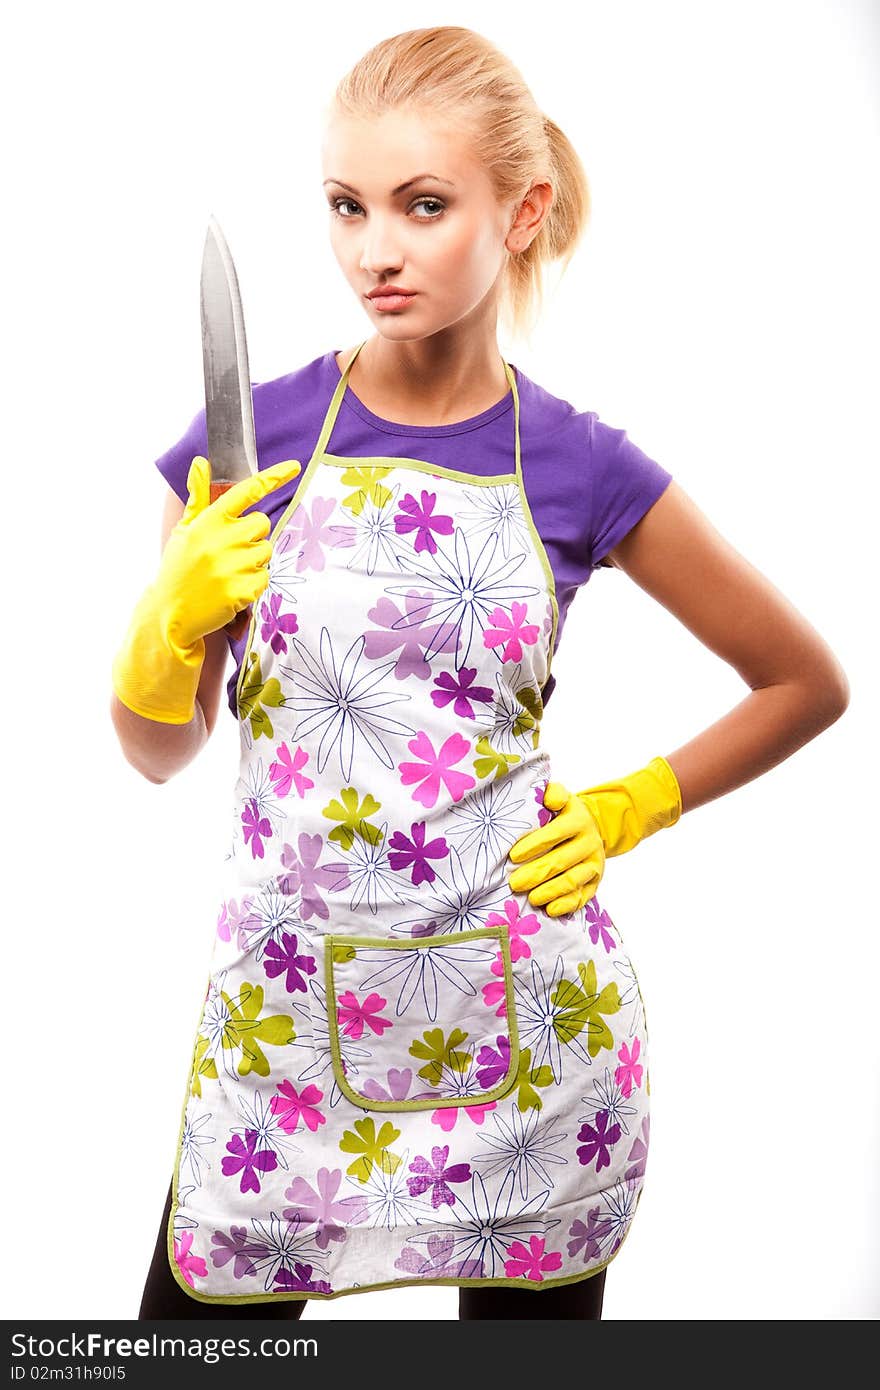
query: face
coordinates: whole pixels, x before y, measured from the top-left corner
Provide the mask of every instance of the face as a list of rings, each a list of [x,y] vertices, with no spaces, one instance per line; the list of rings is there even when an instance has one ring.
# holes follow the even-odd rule
[[[380,335],[401,340],[425,337],[463,319],[492,295],[508,253],[504,245],[516,208],[499,206],[485,171],[471,160],[463,134],[409,111],[397,110],[366,120],[333,113],[328,120],[322,151],[324,190],[330,211],[331,242],[337,261]],[[399,307],[378,308],[365,294],[385,283],[416,292]]]

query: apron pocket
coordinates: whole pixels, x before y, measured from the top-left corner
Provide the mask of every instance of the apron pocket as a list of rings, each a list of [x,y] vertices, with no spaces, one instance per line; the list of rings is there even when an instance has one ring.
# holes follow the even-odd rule
[[[511,1091],[519,1070],[519,1050],[513,993],[508,929],[506,925],[417,940],[401,940],[330,934],[325,937],[325,976],[331,1059],[335,1078],[344,1095],[364,1110],[397,1111],[486,1105]]]

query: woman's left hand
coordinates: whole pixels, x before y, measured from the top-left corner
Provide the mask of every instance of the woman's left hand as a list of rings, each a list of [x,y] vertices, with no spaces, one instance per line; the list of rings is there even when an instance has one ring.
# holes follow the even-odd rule
[[[584,802],[560,784],[550,782],[544,794],[544,806],[556,813],[547,824],[517,840],[509,852],[510,859],[519,866],[509,877],[510,888],[516,893],[526,892],[532,906],[545,908],[549,916],[556,917],[571,914],[585,904],[596,892],[604,871],[606,854],[603,839],[596,821]]]

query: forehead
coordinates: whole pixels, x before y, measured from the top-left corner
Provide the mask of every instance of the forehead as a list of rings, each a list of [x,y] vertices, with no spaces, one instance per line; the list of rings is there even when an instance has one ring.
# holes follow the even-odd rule
[[[464,129],[440,117],[434,118],[408,110],[396,110],[369,117],[357,117],[334,111],[327,117],[322,144],[322,169],[325,178],[336,178],[381,196],[403,181],[426,171],[461,184],[478,180],[483,171],[473,162]]]

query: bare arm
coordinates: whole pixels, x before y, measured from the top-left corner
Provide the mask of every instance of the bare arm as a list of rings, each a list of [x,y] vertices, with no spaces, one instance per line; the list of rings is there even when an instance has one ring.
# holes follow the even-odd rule
[[[847,675],[822,637],[773,584],[724,539],[674,479],[657,501],[611,553],[615,566],[621,569],[741,675],[752,691],[737,707],[666,758],[681,787],[683,813],[742,786],[777,765],[839,718],[850,700]]]
[[[198,687],[193,719],[187,724],[169,724],[145,718],[131,710],[112,691],[110,714],[126,760],[149,781],[158,784],[165,782],[190,763],[205,744],[215,726],[223,690],[228,651],[226,635],[222,630],[205,636],[205,658]],[[185,505],[169,487],[162,522],[162,547],[163,551],[171,531],[183,515]]]

